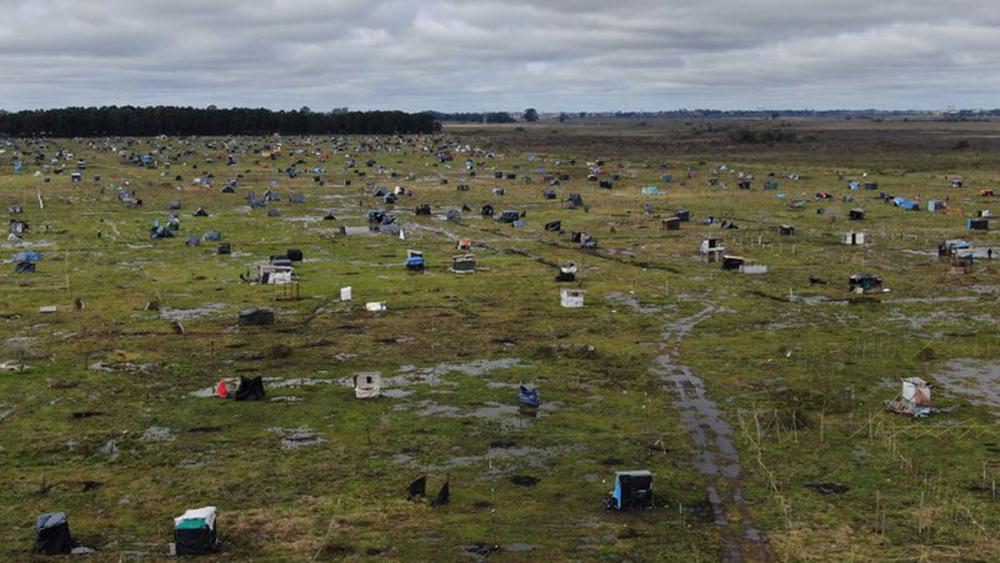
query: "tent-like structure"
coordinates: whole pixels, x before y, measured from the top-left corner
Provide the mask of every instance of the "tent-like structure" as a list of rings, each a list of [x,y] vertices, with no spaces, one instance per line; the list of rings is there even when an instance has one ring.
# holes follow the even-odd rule
[[[204,555],[219,552],[220,543],[218,539],[216,525],[216,507],[209,506],[198,509],[190,509],[184,512],[181,516],[174,519],[174,538],[177,555]]]
[[[241,375],[239,386],[234,397],[236,401],[253,401],[264,400],[265,396],[265,392],[261,376],[247,377]]]
[[[69,554],[74,546],[65,512],[52,512],[39,515],[34,528],[35,538],[34,553],[48,555]]]

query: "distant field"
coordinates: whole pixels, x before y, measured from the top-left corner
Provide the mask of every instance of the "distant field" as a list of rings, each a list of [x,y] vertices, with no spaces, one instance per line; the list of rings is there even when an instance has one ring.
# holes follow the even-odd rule
[[[760,121],[703,120],[605,124],[447,125],[439,136],[11,140],[0,145],[0,211],[19,203],[30,231],[0,246],[0,364],[25,368],[0,375],[0,560],[30,560],[35,515],[64,509],[75,537],[99,561],[166,559],[173,518],[188,508],[217,505],[223,553],[205,560],[665,561],[998,560],[1000,458],[1000,289],[997,260],[979,259],[962,275],[936,254],[939,242],[965,236],[979,252],[1000,251],[995,220],[989,231],[968,231],[966,221],[999,201],[980,190],[1000,190],[1000,122],[796,120]],[[655,507],[640,512],[604,513],[616,470],[650,469]],[[240,281],[288,249],[301,249],[299,300],[276,300],[282,288]],[[906,376],[930,381],[936,413],[920,419],[885,412]],[[236,402],[206,396],[220,378],[263,375],[266,401]],[[706,237],[768,271],[760,275],[726,271],[697,252]],[[371,209],[388,210],[405,234],[342,235],[339,226],[365,226]],[[432,497],[448,478],[452,500],[442,508],[407,500],[406,486],[424,474]],[[351,378],[369,371],[382,374],[386,397],[355,400]],[[908,211],[878,199],[879,193],[948,202],[945,212]],[[864,297],[849,293],[849,275],[879,274],[890,292]],[[479,269],[464,275],[448,271],[459,239],[470,239]],[[518,384],[537,386],[543,403],[535,417],[518,412]],[[254,306],[275,311],[273,326],[238,326],[238,312]],[[165,223],[175,200],[181,227],[174,238],[150,239],[153,220]],[[486,205],[525,212],[522,229],[479,215]],[[38,251],[36,273],[14,273],[17,252]],[[560,289],[584,290],[584,308],[561,308]],[[428,270],[408,273],[403,265],[410,249],[424,252]],[[387,206],[373,191],[398,186],[412,193]],[[216,241],[184,242],[218,230],[233,253],[219,256]],[[580,268],[575,283],[555,282],[559,265],[573,262]],[[282,198],[251,210],[247,197],[270,189]],[[865,246],[843,246],[839,237],[851,230],[866,232]],[[692,215],[676,232],[662,226],[680,208]],[[597,249],[582,249],[573,231],[596,237]],[[131,209],[117,194],[133,190],[143,205]],[[875,190],[847,188],[850,180],[878,183]],[[81,183],[70,182],[79,158],[85,160]],[[368,301],[385,301],[383,314],[364,310]],[[570,193],[580,193],[584,206],[568,209]],[[864,221],[847,220],[854,207],[865,210]],[[345,286],[352,287],[353,301],[338,299]],[[559,219],[563,233],[544,230]],[[750,174],[751,190],[737,187]],[[413,211],[430,204],[430,217]]]

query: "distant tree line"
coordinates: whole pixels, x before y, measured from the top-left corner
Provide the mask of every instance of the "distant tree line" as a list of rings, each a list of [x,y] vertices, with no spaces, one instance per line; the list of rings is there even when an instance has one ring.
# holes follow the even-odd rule
[[[436,120],[442,122],[455,122],[492,123],[512,123],[517,120],[507,112],[464,112],[454,113],[430,112]]]
[[[301,110],[276,111],[260,108],[240,108],[220,109],[213,106],[206,108],[163,106],[150,107],[116,106],[99,107],[72,107],[56,109],[0,112],[0,134],[19,137],[34,136],[68,137],[107,136],[206,135],[323,134],[385,134],[430,133],[440,130],[440,125],[431,113],[409,113],[397,111],[348,111],[342,107],[328,113],[315,112],[304,106]]]

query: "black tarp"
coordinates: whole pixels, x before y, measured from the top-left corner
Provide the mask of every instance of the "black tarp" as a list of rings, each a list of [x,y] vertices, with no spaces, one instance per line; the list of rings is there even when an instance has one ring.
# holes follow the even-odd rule
[[[205,555],[219,552],[219,543],[216,530],[206,526],[206,527],[194,529],[175,529],[174,535],[174,539],[176,547],[176,554],[179,556],[190,555]]]
[[[410,484],[407,489],[408,497],[412,499],[425,496],[426,492],[426,476],[422,476]]]
[[[557,232],[561,231],[561,221],[558,220],[550,222],[545,225],[545,230],[549,232]]]
[[[273,311],[266,309],[261,309],[253,308],[240,311],[239,316],[239,324],[244,326],[249,325],[270,325],[274,323],[274,315]]]
[[[301,249],[289,249],[286,251],[286,255],[291,262],[301,262],[303,259],[303,253]]]
[[[39,514],[35,526],[35,540],[34,553],[48,555],[67,554],[72,551],[73,543],[65,513],[61,512]]]
[[[266,397],[261,376],[247,377],[241,376],[239,386],[234,397],[236,401],[251,401],[262,400]]]
[[[450,499],[450,485],[448,481],[446,481],[439,491],[435,499],[431,502],[431,506],[434,507],[442,506],[449,503]]]

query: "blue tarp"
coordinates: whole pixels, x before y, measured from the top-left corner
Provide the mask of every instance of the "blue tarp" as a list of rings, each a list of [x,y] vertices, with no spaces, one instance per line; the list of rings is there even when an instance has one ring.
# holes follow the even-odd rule
[[[529,388],[523,385],[521,385],[519,389],[519,401],[525,405],[535,407],[539,406],[540,402],[540,398],[537,389],[533,388]]]
[[[14,262],[20,263],[23,262],[36,262],[40,260],[40,256],[37,252],[33,251],[24,251],[15,255]]]

